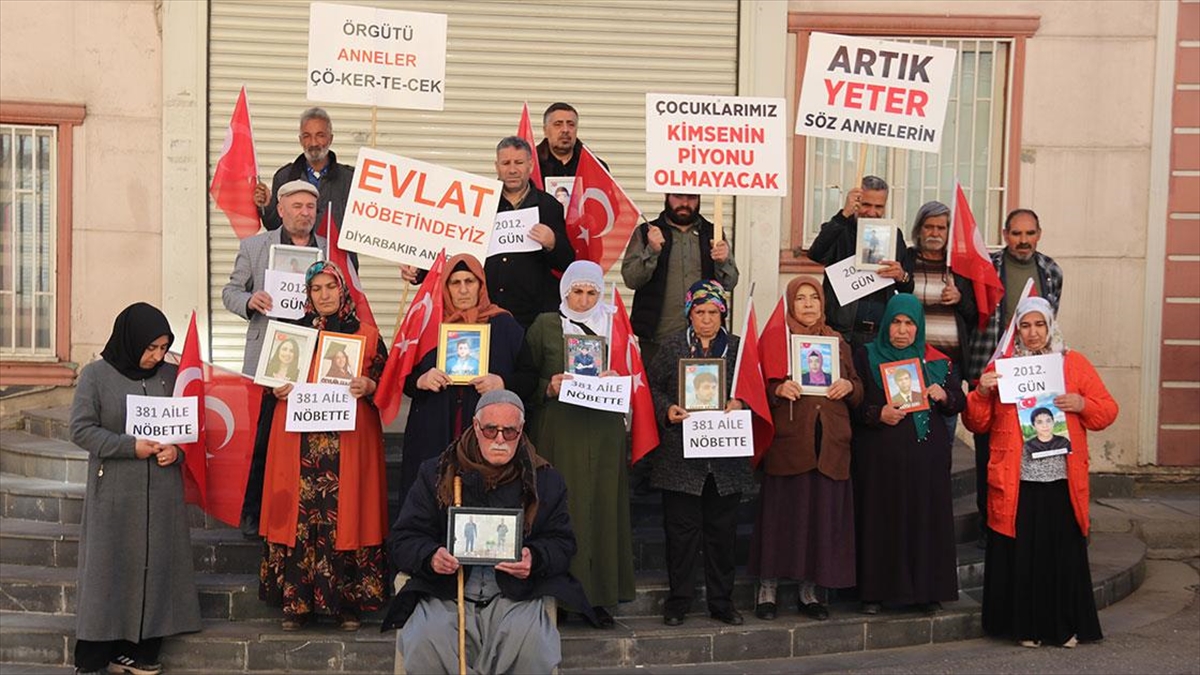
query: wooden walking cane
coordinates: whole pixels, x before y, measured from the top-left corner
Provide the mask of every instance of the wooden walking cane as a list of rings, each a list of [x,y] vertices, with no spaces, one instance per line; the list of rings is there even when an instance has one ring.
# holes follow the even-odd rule
[[[464,567],[460,564],[457,574],[458,640],[459,666],[459,675],[466,675],[465,636],[465,604],[464,581]],[[454,506],[461,506],[462,496],[462,485],[461,476],[455,475],[453,486],[453,498]]]

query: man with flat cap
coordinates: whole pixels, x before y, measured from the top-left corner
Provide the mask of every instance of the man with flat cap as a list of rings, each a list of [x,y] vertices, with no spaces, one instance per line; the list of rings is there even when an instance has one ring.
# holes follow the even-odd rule
[[[456,578],[461,562],[447,550],[448,508],[454,504],[454,477],[462,477],[462,506],[521,509],[522,546],[520,561],[465,566],[466,658],[468,672],[552,673],[561,660],[560,634],[545,608],[544,598],[552,595],[568,607],[590,615],[591,607],[580,584],[567,571],[577,547],[567,508],[566,486],[561,474],[540,457],[523,433],[524,406],[517,394],[501,389],[485,393],[478,401],[472,426],[438,456],[424,462],[386,542],[394,566],[410,578],[392,601],[382,629],[400,629],[398,644],[406,672],[458,673]]]
[[[325,239],[313,233],[319,190],[306,180],[294,180],[280,186],[277,192],[277,211],[283,226],[242,240],[230,278],[222,292],[222,300],[226,309],[248,321],[242,372],[252,376],[257,366],[268,321],[266,314],[273,306],[272,296],[265,291],[265,274],[269,263],[271,247],[277,245],[318,247],[324,257],[327,246]],[[264,388],[259,424],[242,513],[242,532],[248,537],[257,537],[266,445],[276,400],[270,389]]]

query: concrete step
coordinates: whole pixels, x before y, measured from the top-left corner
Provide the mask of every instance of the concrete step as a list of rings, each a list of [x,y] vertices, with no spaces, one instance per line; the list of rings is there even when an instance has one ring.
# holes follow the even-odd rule
[[[821,623],[796,614],[790,601],[784,602],[779,619],[768,622],[754,618],[750,602],[738,602],[747,623],[732,628],[696,612],[680,627],[665,627],[658,616],[619,616],[614,630],[595,630],[576,620],[561,625],[565,669],[579,669],[718,662],[862,651],[975,638],[982,634],[978,601],[966,593],[934,617],[903,609],[887,609],[872,618],[858,613],[856,603],[842,599],[831,602],[831,619]],[[376,623],[366,623],[357,633],[343,633],[325,622],[296,633],[282,633],[276,621],[206,619],[202,633],[168,639],[161,657],[170,672],[391,672],[394,654],[394,633],[379,634]],[[0,661],[7,671],[17,665],[66,666],[70,661],[75,620],[70,615],[0,611]],[[1097,604],[1102,609],[1131,594],[1145,576],[1145,545],[1130,534],[1102,534],[1093,535],[1090,554]],[[204,586],[220,593],[218,577]],[[228,579],[225,588],[245,583],[245,579]]]
[[[5,517],[56,523],[77,524],[81,521],[85,487],[83,483],[72,483],[0,472],[0,516]]]
[[[22,410],[23,426],[24,430],[31,434],[47,438],[70,441],[70,406],[60,406],[26,410]]]
[[[45,437],[18,430],[4,430],[0,435],[0,472],[61,482],[81,484],[86,482],[88,453],[66,440]]]

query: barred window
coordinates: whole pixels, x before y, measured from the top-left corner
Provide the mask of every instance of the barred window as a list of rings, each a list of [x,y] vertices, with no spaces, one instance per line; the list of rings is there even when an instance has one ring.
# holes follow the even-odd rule
[[[58,128],[54,126],[31,126],[2,124],[0,128],[0,356],[23,359],[55,359],[56,309],[57,194]]]

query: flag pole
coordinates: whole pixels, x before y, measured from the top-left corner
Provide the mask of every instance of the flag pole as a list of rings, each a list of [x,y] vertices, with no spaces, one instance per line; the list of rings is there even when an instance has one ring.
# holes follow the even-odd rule
[[[723,196],[717,193],[713,198],[714,231],[712,241],[715,243],[722,241],[723,237],[722,233],[723,229]]]
[[[857,167],[857,177],[851,189],[861,187],[863,177],[865,172],[865,168],[868,144],[864,142],[860,142]]]
[[[459,667],[459,675],[466,675],[465,636],[465,603],[464,580],[464,567],[460,565],[457,571],[457,616]],[[462,494],[462,481],[461,476],[455,475],[453,480],[454,506],[461,506]]]
[[[376,147],[377,143],[377,106],[371,106],[371,120],[370,143],[370,147]]]

